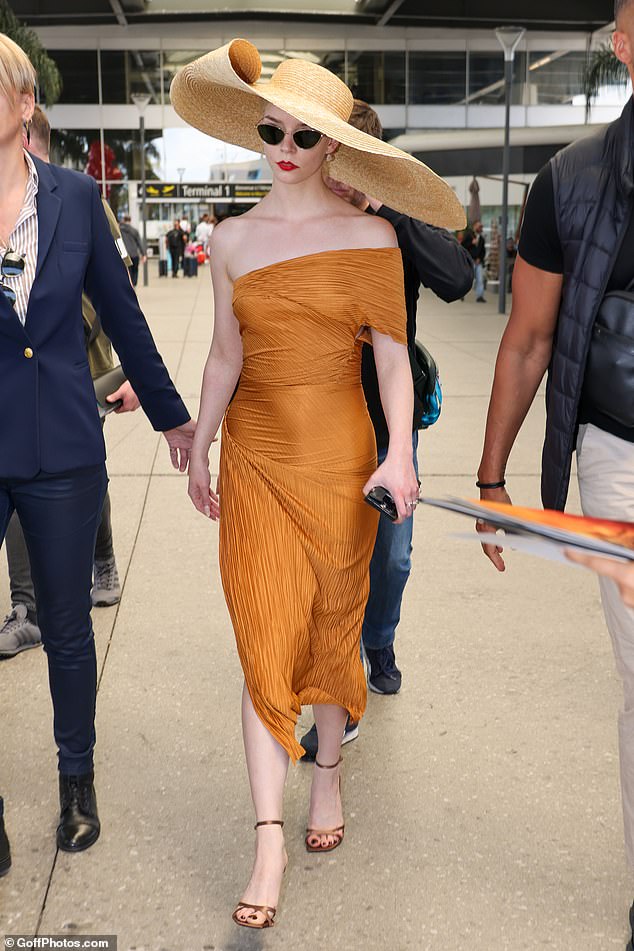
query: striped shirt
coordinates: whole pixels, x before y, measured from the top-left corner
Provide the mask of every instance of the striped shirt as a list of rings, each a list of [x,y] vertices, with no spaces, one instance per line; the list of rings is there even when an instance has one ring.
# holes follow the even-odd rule
[[[37,195],[39,184],[38,173],[30,156],[25,150],[24,154],[28,169],[28,178],[25,191],[24,201],[15,226],[8,238],[9,247],[4,246],[5,238],[0,235],[0,260],[9,249],[23,256],[25,260],[25,267],[21,274],[14,276],[2,276],[2,281],[13,288],[17,295],[15,310],[22,324],[25,324],[29,298],[35,276],[38,251],[38,234]]]

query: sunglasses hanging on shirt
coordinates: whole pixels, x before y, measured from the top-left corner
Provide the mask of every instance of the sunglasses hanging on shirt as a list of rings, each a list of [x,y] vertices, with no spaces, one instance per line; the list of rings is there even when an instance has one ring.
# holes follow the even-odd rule
[[[292,133],[292,138],[299,149],[306,150],[314,148],[323,137],[322,133],[312,129],[301,129]],[[280,145],[286,134],[284,130],[274,125],[266,123],[260,123],[257,127],[258,134],[263,142],[269,145]]]
[[[19,276],[23,273],[25,266],[25,260],[24,256],[8,248],[0,263],[0,274],[2,278],[10,278]],[[17,294],[14,288],[2,281],[0,283],[0,291],[12,306],[16,306]]]

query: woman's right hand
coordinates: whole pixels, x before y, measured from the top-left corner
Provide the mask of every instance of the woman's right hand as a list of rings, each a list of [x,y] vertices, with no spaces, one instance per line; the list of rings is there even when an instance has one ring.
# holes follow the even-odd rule
[[[211,490],[211,480],[208,460],[191,457],[189,465],[189,475],[188,494],[194,506],[199,512],[212,520],[217,521],[220,515],[219,496]]]

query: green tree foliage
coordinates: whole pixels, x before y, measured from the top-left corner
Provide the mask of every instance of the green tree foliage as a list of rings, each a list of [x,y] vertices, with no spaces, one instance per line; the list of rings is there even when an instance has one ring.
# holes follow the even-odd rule
[[[618,60],[614,54],[611,43],[608,42],[594,50],[590,55],[583,74],[583,88],[586,101],[586,117],[588,116],[592,103],[602,86],[616,85],[625,86],[629,80],[629,74],[626,66]]]
[[[41,97],[48,106],[53,105],[60,97],[62,86],[62,79],[56,63],[50,58],[40,42],[35,32],[20,22],[11,9],[7,0],[0,0],[0,31],[8,36],[21,47],[28,56],[36,70]]]

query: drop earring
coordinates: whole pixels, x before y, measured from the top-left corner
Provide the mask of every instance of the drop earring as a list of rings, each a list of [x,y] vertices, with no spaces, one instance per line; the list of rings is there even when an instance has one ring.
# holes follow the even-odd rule
[[[26,138],[27,144],[30,144],[30,134],[31,122],[24,119],[23,123],[23,127]]]
[[[334,153],[328,153],[326,156],[326,161],[328,162],[332,162],[334,159]]]

